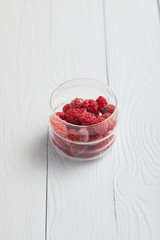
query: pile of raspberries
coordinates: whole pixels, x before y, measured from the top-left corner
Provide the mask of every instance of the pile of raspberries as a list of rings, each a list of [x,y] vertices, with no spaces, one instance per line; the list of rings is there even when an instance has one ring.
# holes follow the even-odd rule
[[[103,141],[99,144],[88,147],[85,145],[79,145],[72,143],[76,141],[79,142],[85,142],[83,143],[89,142],[96,141],[101,139],[109,134],[109,132],[113,130],[116,124],[116,118],[111,117],[107,122],[106,119],[110,117],[115,110],[115,106],[112,104],[108,104],[107,100],[103,96],[99,96],[96,100],[90,99],[84,100],[80,98],[76,98],[69,103],[63,106],[63,112],[56,112],[56,115],[60,118],[54,117],[56,116],[51,116],[50,121],[51,126],[58,135],[57,135],[55,135],[53,140],[54,144],[69,155],[72,156],[92,157],[92,150],[99,149],[103,146],[103,148],[112,140],[111,138]],[[59,135],[64,138],[71,141],[66,141],[58,137]],[[99,152],[95,153],[95,150],[93,156],[100,154]],[[77,128],[76,125],[81,126]],[[62,119],[63,121],[59,120]]]

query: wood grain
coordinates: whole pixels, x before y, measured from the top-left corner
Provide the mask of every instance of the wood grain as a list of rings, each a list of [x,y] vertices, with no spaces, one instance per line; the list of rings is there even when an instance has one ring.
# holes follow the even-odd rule
[[[85,240],[109,239],[114,236],[116,240],[116,222],[114,209],[113,178],[115,163],[112,159],[112,152],[105,158],[95,162],[85,163],[70,162],[60,158],[52,151],[51,144],[49,147],[49,164],[48,169],[49,173],[48,198],[48,210],[47,239],[51,239],[64,240],[68,239]],[[76,1],[72,0],[66,1],[62,0],[52,2],[51,52],[52,56],[50,61],[51,91],[62,81],[78,77],[86,77],[95,78],[106,82],[105,42],[104,35],[103,3],[96,0],[89,1],[84,0]]]
[[[46,76],[46,62],[48,62],[50,31],[49,1],[23,1],[15,0],[13,1],[7,0],[5,1],[0,1],[0,107],[1,111],[0,124],[0,144],[1,148],[0,153],[0,239],[7,240],[34,239],[43,240],[45,233],[45,200],[46,178],[47,142],[48,103],[49,100],[48,83]]]
[[[148,240],[160,240],[160,234],[159,226],[160,210],[159,204],[160,198],[160,136],[159,127],[160,119],[159,102],[160,72],[159,68],[160,60],[160,41],[158,1],[131,0],[127,1],[107,0],[101,2],[97,1],[69,1],[66,6],[62,0],[57,3],[54,0],[52,8],[52,44],[51,75],[52,79],[51,88],[63,80],[78,77],[92,77],[106,81],[106,76],[108,75],[109,84],[115,91],[118,97],[120,113],[119,118],[119,129],[117,139],[113,149],[105,158],[95,162],[83,163],[68,162],[60,158],[49,148],[49,174],[48,197],[48,239],[62,240],[67,239],[91,239]]]
[[[102,1],[94,0],[63,0],[55,1],[8,0],[0,2],[0,106],[1,110],[0,127],[0,181],[0,238],[4,240],[23,239],[86,240],[101,240],[105,239],[122,240],[160,240],[159,222],[160,218],[160,127],[159,93],[160,85],[159,77],[160,73],[160,20],[159,1],[141,0],[121,0],[106,0]],[[82,163],[70,162],[60,158],[52,150],[49,142],[48,154],[47,152],[47,131],[49,96],[52,90],[63,81],[78,77],[89,77],[108,82],[115,92],[118,98],[120,112],[119,117],[119,129],[116,143],[108,155],[99,161]],[[48,166],[48,185],[46,190],[46,172],[47,154],[49,159]],[[46,192],[48,200],[46,203]]]
[[[116,236],[116,224],[114,208],[113,193],[113,181],[112,183],[114,164],[111,160],[112,151],[105,159],[90,163],[81,163],[69,162],[59,158],[52,150],[50,145],[49,150],[49,162],[48,209],[48,224],[47,239],[58,239],[62,240],[71,239],[75,239],[79,240],[84,239],[105,239],[111,236]],[[96,0],[92,1],[76,1],[72,0],[68,1],[52,1],[52,22],[51,51],[50,72],[52,81],[50,85],[51,91],[61,82],[68,79],[79,77],[90,77],[106,81],[105,47],[104,36],[104,31],[103,6],[102,2]]]
[[[160,111],[159,106],[160,98],[159,94],[160,84],[159,78],[160,74],[160,36],[158,7],[156,1],[121,1],[121,5],[117,0],[110,1],[106,0],[105,5],[106,23],[108,63],[109,76],[111,86],[115,89],[118,97],[120,113],[119,116],[119,132],[113,155],[113,159],[118,158],[118,164],[114,176],[115,200],[116,205],[118,233],[119,239],[133,239],[160,240],[160,235],[159,225],[160,217],[160,207],[159,205],[160,199]]]

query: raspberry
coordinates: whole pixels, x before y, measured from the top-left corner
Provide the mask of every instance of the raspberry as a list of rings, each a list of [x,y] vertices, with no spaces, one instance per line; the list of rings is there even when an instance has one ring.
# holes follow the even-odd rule
[[[80,155],[84,158],[90,158],[100,155],[100,153],[98,152],[90,152],[92,153],[88,152],[86,152]]]
[[[104,147],[106,147],[108,143],[108,140],[106,139],[101,142],[95,145],[94,146],[95,151],[96,150],[100,150],[100,151],[104,149]]]
[[[77,131],[73,129],[68,130],[67,135],[68,139],[73,140],[71,141],[76,141],[87,142],[89,138],[89,134],[87,130],[84,128],[82,129],[78,131]]]
[[[100,134],[96,134],[94,135],[90,135],[89,138],[89,142],[100,140],[102,137],[102,135]]]
[[[60,119],[64,120],[65,119],[65,115],[64,112],[57,112],[56,114]]]
[[[94,122],[94,124],[99,124],[95,126],[94,129],[98,134],[103,134],[107,131],[108,127],[108,123],[104,117],[101,117],[97,118]]]
[[[97,150],[104,151],[109,148],[112,144],[112,142],[111,142],[114,137],[114,134],[111,135],[111,136],[99,143],[94,146],[94,149]]]
[[[99,113],[98,106],[97,102],[91,99],[87,100],[85,100],[82,105],[82,107],[87,109],[87,111],[92,113],[96,115],[96,117]]]
[[[65,124],[59,121],[56,117],[52,116],[50,119],[50,123],[52,127],[56,133],[63,137],[67,135],[67,129]]]
[[[100,151],[95,148],[95,145],[90,145],[92,146],[89,146],[86,152],[81,155],[82,156],[86,158],[89,158],[94,157],[100,155]]]
[[[75,99],[71,101],[70,106],[70,108],[81,108],[82,104],[83,104],[84,100],[80,98],[75,98]]]
[[[68,139],[72,140],[73,141],[77,140],[76,139],[76,131],[73,129],[71,129],[67,131],[67,135]]]
[[[113,114],[112,113],[114,112],[115,108],[116,107],[112,104],[109,104],[105,106],[104,106],[102,110],[102,114],[109,113]]]
[[[102,96],[99,96],[96,101],[98,104],[98,108],[100,111],[101,112],[104,106],[108,104],[107,100],[105,100],[107,99]]]
[[[79,120],[82,125],[86,125],[85,126],[94,124],[95,119],[96,121],[96,116],[93,114],[89,112],[85,112],[87,113],[83,113],[79,118]]]
[[[54,129],[56,133],[63,137],[65,137],[67,134],[67,129],[65,125],[61,123],[60,123],[56,125],[55,129]]]
[[[60,149],[62,150],[66,150],[68,147],[63,139],[59,138],[58,136],[54,135],[54,139],[52,139],[53,143]]]
[[[82,128],[81,130],[77,131],[76,138],[77,140],[83,142],[87,142],[89,138],[89,134],[87,130],[88,129]]]
[[[113,117],[111,117],[111,118],[107,120],[108,124],[108,131],[111,131],[115,128],[116,124],[116,119]],[[102,116],[107,119],[108,118],[111,116],[111,113],[108,112],[102,115]]]
[[[114,129],[116,125],[116,119],[112,118],[110,120],[109,118],[108,127],[108,131],[110,131],[114,130]]]
[[[73,157],[72,156],[70,152],[70,148],[66,150],[63,150],[63,152],[69,156]]]
[[[97,134],[97,133],[94,129],[94,125],[91,126],[93,127],[87,127],[87,131],[89,132],[89,137]]]
[[[108,118],[111,116],[111,113],[108,112],[102,115],[102,116],[107,119]]]
[[[79,119],[81,115],[83,115],[86,111],[86,109],[80,108],[82,109],[76,108],[75,109],[74,108],[67,110],[65,113],[65,118],[67,122],[74,124],[79,125],[80,123]]]
[[[70,147],[70,154],[75,157],[76,156],[77,156],[84,153],[87,149],[89,147],[85,146],[75,145],[77,146]]]
[[[99,109],[96,115],[96,117],[98,117],[102,116],[100,113]]]
[[[63,110],[64,114],[70,107],[70,104],[66,104],[65,106],[64,104]]]
[[[105,148],[103,145],[103,150],[101,151],[105,151],[110,147],[111,147],[115,140],[116,139],[112,139],[114,138],[114,134],[113,133],[110,137],[105,140]],[[113,141],[112,142],[112,140],[113,140]]]
[[[58,119],[54,116],[52,114],[52,117],[50,117],[50,123],[53,128],[59,123],[59,119]]]

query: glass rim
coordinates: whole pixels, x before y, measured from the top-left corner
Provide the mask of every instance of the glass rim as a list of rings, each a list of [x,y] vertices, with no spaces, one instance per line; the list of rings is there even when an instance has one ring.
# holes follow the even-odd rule
[[[105,120],[102,122],[95,124],[84,126],[86,125],[78,125],[67,122],[58,117],[55,112],[53,108],[52,107],[52,102],[53,94],[61,87],[67,83],[74,81],[76,81],[80,79],[86,79],[91,80],[96,82],[105,84],[105,83],[99,80],[98,80],[91,78],[74,78],[76,79],[72,79],[65,81],[64,81],[53,90],[50,97],[50,107],[53,113],[54,117],[55,117],[60,121],[63,123],[67,124],[66,125],[78,128],[82,129],[80,128],[90,128],[94,126],[98,126],[103,123],[107,122],[108,120],[114,116],[117,111],[117,98],[114,93],[112,89],[108,86],[105,86],[105,89],[110,91],[115,100],[115,109],[113,113]]]

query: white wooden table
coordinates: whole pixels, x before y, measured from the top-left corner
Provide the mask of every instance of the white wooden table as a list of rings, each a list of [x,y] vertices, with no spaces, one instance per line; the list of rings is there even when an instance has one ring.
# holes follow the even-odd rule
[[[131,240],[160,240],[160,7],[159,0],[23,0],[0,0],[0,240]],[[49,97],[53,89],[63,81],[79,77],[90,77],[104,81],[112,87],[118,97],[119,109],[119,126],[117,139],[111,152],[101,160],[93,162],[66,162],[51,151],[48,134]]]

